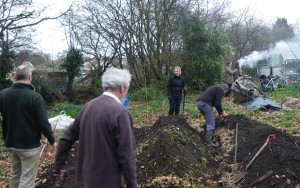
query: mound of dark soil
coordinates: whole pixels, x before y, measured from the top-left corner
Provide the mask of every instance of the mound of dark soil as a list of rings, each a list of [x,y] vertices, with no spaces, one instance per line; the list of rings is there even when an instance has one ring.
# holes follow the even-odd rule
[[[255,186],[258,187],[295,187],[300,185],[300,138],[298,137],[294,137],[286,133],[271,126],[254,121],[250,121],[249,119],[242,116],[229,116],[227,123],[229,129],[236,129],[236,123],[238,123],[238,136],[237,159],[237,163],[241,163],[241,170],[244,170],[254,156],[267,140],[267,137],[272,134],[276,136],[275,140],[267,145],[250,166],[247,171],[248,173],[242,181],[241,184],[243,188],[249,185],[270,170],[273,170],[273,175],[265,181]],[[234,151],[232,151],[230,156],[234,156]]]
[[[233,187],[233,178],[237,174],[237,170],[244,170],[246,165],[250,162],[253,157],[266,141],[268,135],[275,134],[275,140],[266,147],[257,157],[248,169],[247,174],[235,187],[249,187],[249,185],[270,170],[274,173],[263,181],[254,186],[263,188],[268,187],[299,187],[300,183],[300,137],[294,137],[271,126],[254,121],[242,116],[229,116],[225,125],[221,125],[217,118],[216,140],[220,143],[221,147],[217,148],[210,148],[205,146],[203,140],[203,132],[199,133],[188,124],[184,118],[173,116],[162,116],[150,127],[144,127],[135,130],[137,145],[137,154],[138,180],[140,187]],[[64,187],[73,188],[77,188],[74,184],[74,170],[76,155],[76,145],[75,145],[68,160],[67,169],[70,171]],[[235,135],[236,123],[238,123],[238,138],[237,157],[236,164],[234,164],[235,148]],[[47,183],[51,182],[50,177],[51,167],[49,167],[49,173],[44,174],[41,179],[45,178],[49,181],[39,187],[47,187]]]
[[[136,129],[136,137],[138,145],[137,165],[138,167],[138,182],[143,187],[147,187],[154,184],[161,184],[158,178],[155,182],[155,178],[165,176],[164,185],[170,186],[175,184],[176,180],[182,184],[189,184],[180,179],[182,177],[188,177],[189,182],[195,181],[199,183],[199,177],[202,177],[205,170],[207,161],[203,159],[204,153],[200,150],[203,145],[200,133],[189,126],[185,119],[175,116],[161,116],[152,127],[140,129]],[[214,164],[212,160],[210,164]]]

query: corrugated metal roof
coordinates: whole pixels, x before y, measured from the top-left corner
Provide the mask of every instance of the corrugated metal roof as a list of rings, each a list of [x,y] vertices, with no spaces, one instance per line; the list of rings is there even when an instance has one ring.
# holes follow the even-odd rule
[[[281,41],[276,43],[276,46],[279,51],[285,60],[300,60],[300,41],[294,40],[296,41]]]

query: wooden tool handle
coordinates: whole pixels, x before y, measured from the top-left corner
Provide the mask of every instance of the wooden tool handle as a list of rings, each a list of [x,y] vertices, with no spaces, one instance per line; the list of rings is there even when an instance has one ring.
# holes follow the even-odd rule
[[[252,186],[257,184],[263,181],[269,177],[273,174],[273,171],[271,170],[269,171],[262,176],[261,177],[250,184],[250,187],[252,187]]]

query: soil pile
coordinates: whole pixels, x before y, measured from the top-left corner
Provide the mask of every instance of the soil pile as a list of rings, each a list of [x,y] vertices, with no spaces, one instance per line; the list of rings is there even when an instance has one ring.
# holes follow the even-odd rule
[[[198,132],[188,124],[184,118],[175,116],[162,116],[150,127],[144,127],[135,130],[137,145],[137,154],[138,182],[141,187],[233,187],[233,179],[238,170],[243,170],[253,157],[266,141],[268,135],[275,134],[275,140],[266,147],[254,161],[248,169],[247,174],[235,187],[248,187],[253,182],[270,170],[274,173],[265,180],[254,186],[263,188],[268,187],[289,187],[294,188],[300,186],[300,137],[294,137],[271,126],[254,121],[242,116],[229,116],[225,125],[221,125],[218,119],[216,119],[216,127],[215,139],[222,146],[215,148],[206,147],[203,141],[203,132]],[[74,184],[74,170],[76,155],[76,143],[69,157],[67,167],[69,174],[64,187],[73,188],[77,188]],[[236,123],[238,123],[238,138],[237,157],[236,164],[234,163],[235,149],[235,135]],[[41,179],[47,179],[46,183],[39,187],[47,187],[47,183],[51,182],[50,167],[49,168],[49,173],[42,176]]]
[[[169,187],[177,185],[188,187],[193,186],[192,181],[195,187],[201,183],[201,177],[204,177],[205,168],[208,162],[204,156],[203,144],[200,133],[191,127],[189,125],[184,118],[182,118],[175,116],[161,116],[154,124],[152,127],[140,129],[136,129],[136,137],[138,145],[137,165],[138,167],[138,181],[141,187],[145,187],[154,186],[154,187],[161,186]],[[182,179],[184,176],[185,180]]]
[[[237,163],[241,163],[241,169],[245,169],[245,168],[266,141],[268,136],[275,133],[276,138],[272,143],[268,144],[266,148],[262,151],[250,166],[247,171],[248,173],[240,184],[242,187],[246,187],[270,170],[273,170],[273,175],[265,181],[255,186],[258,187],[300,187],[300,146],[300,137],[294,137],[269,125],[258,123],[260,122],[252,121],[242,116],[229,116],[227,123],[229,129],[236,129],[236,123],[238,123],[238,138],[237,159]],[[229,154],[234,157],[234,150]]]

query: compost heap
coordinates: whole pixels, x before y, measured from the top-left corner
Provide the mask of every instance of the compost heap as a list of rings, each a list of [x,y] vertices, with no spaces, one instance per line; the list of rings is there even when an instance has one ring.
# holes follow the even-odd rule
[[[248,110],[253,110],[258,109],[263,110],[270,109],[277,110],[282,108],[286,108],[284,106],[280,105],[273,101],[267,98],[264,94],[262,96],[260,93],[257,86],[252,82],[252,77],[250,76],[244,75],[240,77],[233,83],[231,88],[234,93],[234,102],[239,104],[243,106]]]
[[[275,140],[266,147],[258,156],[247,170],[248,174],[239,182],[234,186],[239,187],[248,187],[253,182],[270,170],[274,173],[263,181],[254,186],[263,188],[270,187],[300,187],[300,137],[294,137],[271,126],[255,121],[249,119],[243,116],[229,116],[225,124],[221,124],[217,118],[216,123],[215,141],[219,142],[221,146],[218,148],[212,148],[206,147],[203,141],[203,132],[198,132],[188,124],[184,118],[175,116],[162,116],[150,127],[135,128],[135,132],[137,144],[137,156],[138,178],[139,187],[233,187],[233,179],[239,170],[243,170],[253,157],[266,141],[268,135],[275,134]],[[69,173],[66,181],[63,187],[70,188],[77,188],[74,184],[74,170],[76,155],[76,149],[77,145],[75,144],[68,159],[67,169]],[[39,178],[45,180],[37,187],[49,187],[51,184],[51,168],[50,166],[47,173],[41,174]],[[236,163],[234,165],[236,123],[238,123],[238,139]]]

